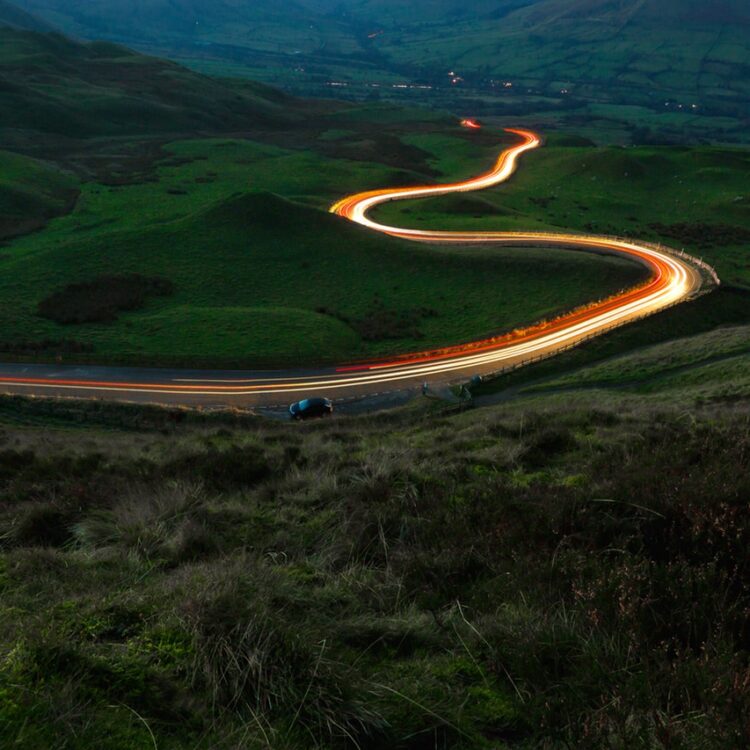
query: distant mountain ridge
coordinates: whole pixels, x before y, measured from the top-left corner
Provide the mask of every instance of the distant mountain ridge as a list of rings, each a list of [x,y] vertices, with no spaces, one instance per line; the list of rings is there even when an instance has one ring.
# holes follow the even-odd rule
[[[7,26],[12,28],[39,31],[52,31],[53,27],[35,16],[10,3],[5,0],[0,0],[0,26]]]
[[[730,103],[735,116],[750,108],[750,3],[746,0],[482,0],[291,0],[283,4],[272,0],[17,0],[23,7],[70,33],[86,38],[105,38],[180,58],[206,56],[256,67],[264,55],[273,67],[283,60],[290,67],[305,59],[307,64],[328,63],[340,66],[348,59],[398,74],[439,76],[454,68],[464,73],[512,80],[553,95],[568,90],[579,96],[653,105],[676,99],[687,106]]]

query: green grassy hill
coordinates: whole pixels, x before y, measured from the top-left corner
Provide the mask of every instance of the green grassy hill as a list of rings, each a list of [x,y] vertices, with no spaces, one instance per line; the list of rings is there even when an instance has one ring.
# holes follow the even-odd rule
[[[473,207],[453,198],[383,206],[380,214],[385,220],[416,227],[531,229],[569,229],[653,239],[689,250],[713,263],[726,283],[749,286],[750,278],[745,249],[750,239],[750,198],[747,181],[750,153],[747,149],[707,147],[684,148],[678,147],[601,148],[557,146],[553,135],[548,146],[528,156],[515,178],[501,190],[485,192],[478,200],[490,203],[489,209],[480,203]]]
[[[0,28],[0,127],[12,146],[46,160],[0,152],[0,237],[7,239],[45,226],[51,218],[76,209],[41,232],[16,240],[1,253],[0,349],[6,357],[64,357],[111,362],[221,366],[267,366],[336,361],[465,341],[553,315],[635,284],[641,270],[618,262],[562,252],[494,250],[430,251],[374,236],[328,215],[325,209],[339,196],[372,186],[406,184],[478,171],[490,162],[502,139],[492,139],[492,147],[470,143],[448,117],[386,107],[351,107],[299,103],[278,92],[251,84],[228,85],[108,43],[83,44],[58,36]],[[234,138],[167,141],[199,133],[238,131],[274,142],[275,146]]]
[[[54,233],[34,236],[9,248],[0,262],[4,271],[0,284],[0,319],[6,352],[16,351],[20,340],[33,352],[33,343],[76,339],[87,359],[113,362],[218,366],[296,365],[342,361],[380,353],[411,350],[467,340],[552,315],[631,285],[643,276],[640,269],[622,262],[562,251],[553,253],[536,250],[436,250],[382,238],[322,211],[261,192],[227,197],[169,222],[135,214],[123,229],[105,226],[86,232],[81,223],[96,200],[114,213],[118,204],[105,196],[84,194],[79,212],[57,223]],[[92,288],[74,293],[66,309],[90,309],[89,298],[102,295],[111,275],[135,273],[169,280],[175,289],[171,296],[150,298],[141,310],[78,325],[63,325],[39,316],[37,307],[43,300],[73,284],[88,282]]]

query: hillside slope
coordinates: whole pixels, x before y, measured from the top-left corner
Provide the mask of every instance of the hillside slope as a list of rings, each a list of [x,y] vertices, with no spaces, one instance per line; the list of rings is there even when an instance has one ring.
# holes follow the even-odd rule
[[[0,27],[6,26],[15,28],[38,31],[51,31],[53,27],[40,19],[28,13],[17,6],[10,3],[5,0],[0,0]]]
[[[456,413],[427,401],[387,415],[292,425],[234,413],[204,414],[70,401],[0,399],[0,592],[0,688],[3,696],[0,727],[7,746],[34,748],[325,750],[359,747],[363,750],[528,750],[532,748],[679,748],[683,750],[723,750],[748,746],[747,644],[750,601],[750,436],[748,424],[748,355],[732,370],[745,381],[744,392],[726,400],[718,370],[712,391],[690,389],[667,400],[600,392],[544,396]]]
[[[482,0],[468,4],[452,0],[417,0],[408,4],[391,0],[299,0],[283,10],[272,0],[243,4],[197,0],[135,3],[71,0],[28,0],[27,6],[68,31],[90,37],[115,39],[184,57],[201,56],[258,66],[258,55],[265,55],[272,65],[301,58],[339,65],[347,58],[402,74],[441,75],[454,68],[465,74],[496,76],[536,87],[549,95],[565,89],[583,97],[662,106],[665,99],[675,99],[692,110],[692,104],[732,115],[746,113],[750,99],[750,49],[746,43],[750,22],[750,10],[744,0],[722,0],[710,3],[688,0]]]
[[[224,131],[259,126],[271,127],[291,123],[294,119],[289,101],[280,93],[256,84],[241,84],[231,87],[166,61],[148,57],[109,43],[80,43],[56,34],[43,34],[0,26],[0,129],[21,130],[78,138],[96,136],[151,134],[204,130]]]
[[[663,103],[664,97],[684,97],[684,105],[735,102],[747,107],[750,96],[750,50],[746,44],[750,15],[746,3],[734,0],[709,5],[692,0],[685,2],[586,0],[571,2],[559,0],[540,0],[509,12],[505,3],[483,18],[438,19],[426,24],[417,23],[419,7],[412,7],[415,18],[377,39],[378,49],[394,61],[411,64],[457,67],[461,71],[481,71],[539,85],[549,92],[566,88],[574,93],[601,96],[606,93],[641,103]]]
[[[79,193],[77,182],[71,175],[63,173],[51,166],[23,156],[0,150],[0,242],[42,228],[49,219],[62,215],[72,210]]]
[[[15,351],[16,342],[45,342],[74,337],[96,361],[201,366],[282,366],[341,361],[396,351],[409,351],[468,340],[486,331],[509,330],[527,321],[542,319],[641,281],[642,269],[619,260],[560,250],[552,254],[537,250],[441,251],[390,240],[326,213],[266,192],[235,194],[204,206],[181,219],[169,222],[137,215],[129,229],[87,233],[80,227],[99,191],[87,187],[80,210],[55,225],[56,234],[15,244],[3,258],[0,285],[0,351]],[[173,292],[113,321],[112,316],[79,318],[78,311],[89,307],[90,300],[107,295],[108,276],[138,273],[169,281]],[[55,314],[39,317],[40,303],[52,299]],[[59,293],[68,299],[61,325]],[[75,285],[87,284],[87,290],[70,289]]]

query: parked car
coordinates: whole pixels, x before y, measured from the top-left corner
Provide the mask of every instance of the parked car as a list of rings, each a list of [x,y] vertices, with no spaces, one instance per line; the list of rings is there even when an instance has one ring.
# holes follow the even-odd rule
[[[291,417],[296,420],[303,420],[328,416],[333,413],[333,405],[332,401],[326,398],[310,398],[291,404],[289,411]]]

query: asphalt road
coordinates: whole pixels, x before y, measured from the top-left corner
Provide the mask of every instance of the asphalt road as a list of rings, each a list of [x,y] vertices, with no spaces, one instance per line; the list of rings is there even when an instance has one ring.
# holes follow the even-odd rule
[[[346,367],[276,372],[183,370],[12,364],[0,365],[0,391],[45,397],[94,398],[188,406],[221,406],[277,408],[301,397],[321,395],[340,401],[370,398],[383,401],[420,388],[425,381],[433,385],[465,381],[476,375],[485,375],[562,351],[596,335],[654,313],[694,296],[705,281],[693,260],[652,245],[622,239],[563,233],[451,232],[405,229],[382,225],[368,217],[373,208],[387,202],[486,189],[508,180],[515,170],[519,156],[542,145],[538,136],[530,131],[512,130],[520,139],[519,144],[504,150],[492,171],[466,181],[445,185],[371,191],[342,199],[330,211],[379,232],[417,242],[436,244],[497,244],[527,246],[554,246],[622,256],[640,263],[650,269],[650,280],[639,287],[564,315],[556,320],[496,338]]]

